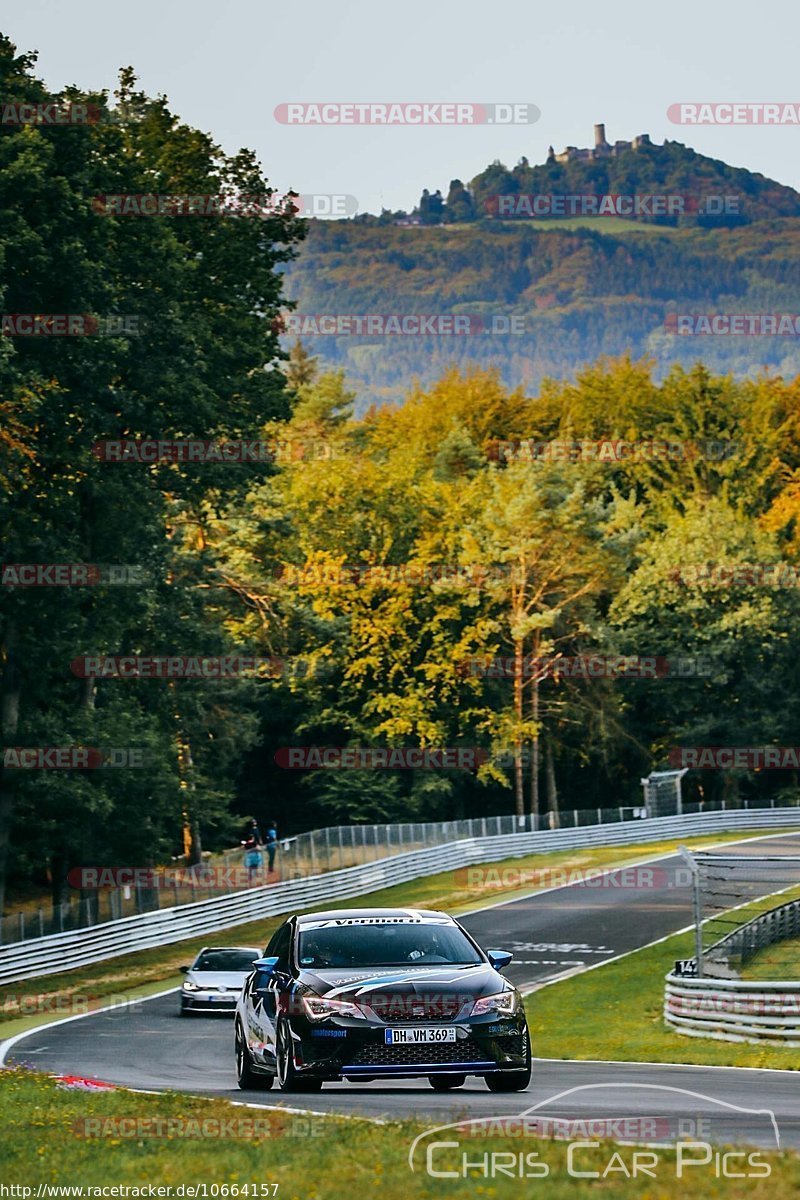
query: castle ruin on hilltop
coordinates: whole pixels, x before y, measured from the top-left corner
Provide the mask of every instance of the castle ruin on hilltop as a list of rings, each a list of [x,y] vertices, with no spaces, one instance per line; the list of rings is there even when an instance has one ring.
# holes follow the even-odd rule
[[[578,160],[594,160],[609,157],[613,157],[629,149],[638,149],[643,146],[652,144],[649,134],[644,133],[634,137],[632,141],[617,140],[613,145],[606,141],[604,123],[594,125],[594,146],[590,148],[580,148],[568,145],[560,154],[555,154],[553,147],[549,147],[547,163],[565,163]]]

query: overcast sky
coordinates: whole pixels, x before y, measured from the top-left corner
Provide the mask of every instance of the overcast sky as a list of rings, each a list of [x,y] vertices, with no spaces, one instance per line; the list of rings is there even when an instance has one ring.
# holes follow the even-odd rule
[[[39,71],[49,86],[114,87],[119,66],[133,65],[146,92],[167,94],[173,109],[187,122],[211,133],[229,152],[246,145],[257,152],[273,185],[284,190],[355,195],[362,211],[413,207],[423,187],[445,189],[454,176],[467,180],[496,158],[511,166],[522,156],[543,162],[549,145],[591,145],[593,123],[604,121],[609,141],[648,131],[654,141],[679,140],[706,154],[800,188],[800,126],[680,127],[667,120],[667,106],[680,101],[800,101],[797,66],[800,7],[795,0],[672,0],[666,5],[619,0],[608,6],[589,0],[549,3],[532,0],[408,0],[390,5],[374,0],[228,0],[137,0],[132,4],[111,4],[106,0],[26,0],[3,11],[0,27],[22,50],[39,49]],[[461,127],[287,126],[274,120],[275,106],[291,101],[438,101],[535,103],[543,115],[535,125]]]

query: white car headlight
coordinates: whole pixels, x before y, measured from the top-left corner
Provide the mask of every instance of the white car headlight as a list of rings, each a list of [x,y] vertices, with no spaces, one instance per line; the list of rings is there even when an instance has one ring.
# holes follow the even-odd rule
[[[302,1004],[308,1018],[313,1021],[324,1020],[332,1016],[363,1017],[364,1014],[358,1005],[349,1002],[327,999],[310,993],[302,996]]]
[[[470,1016],[475,1016],[495,1012],[501,1015],[513,1015],[517,1006],[517,996],[513,989],[479,999],[475,1002]]]
[[[197,991],[201,990],[200,985],[191,981],[183,981],[183,990],[191,992]]]

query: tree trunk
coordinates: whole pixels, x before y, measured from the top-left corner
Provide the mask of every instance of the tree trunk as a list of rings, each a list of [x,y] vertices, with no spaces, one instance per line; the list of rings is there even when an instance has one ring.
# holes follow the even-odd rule
[[[540,738],[537,731],[532,737],[531,746],[532,753],[531,758],[530,789],[530,811],[533,816],[537,816],[539,812],[539,778],[540,756]],[[540,703],[539,686],[539,679],[534,675],[531,684],[531,719],[538,724]]]
[[[516,717],[520,727],[524,718],[523,701],[523,643],[519,640],[515,645],[514,703]],[[522,755],[523,747],[521,737],[517,735],[514,745],[515,801],[517,818],[524,818],[523,766]]]
[[[60,849],[50,854],[49,866],[51,898],[52,907],[55,911],[64,899],[67,877],[67,860],[65,852]]]
[[[181,756],[185,787],[184,796],[184,814],[185,828],[188,828],[190,843],[188,851],[188,863],[189,867],[201,865],[202,860],[202,847],[198,816],[195,807],[195,786],[193,776],[193,760],[190,742],[181,734]]]
[[[558,796],[551,736],[545,739],[545,766],[546,788],[546,799],[548,811],[557,815],[559,811]]]
[[[4,641],[2,679],[0,683],[0,738],[3,750],[13,745],[16,739],[19,723],[20,691],[20,673],[17,646],[17,632],[15,622],[9,622]],[[8,856],[13,809],[12,776],[0,759],[0,921],[4,908]]]

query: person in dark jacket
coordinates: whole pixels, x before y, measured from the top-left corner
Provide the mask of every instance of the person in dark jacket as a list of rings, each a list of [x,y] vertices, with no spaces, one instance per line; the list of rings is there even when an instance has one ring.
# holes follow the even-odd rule
[[[251,819],[245,832],[245,835],[241,842],[246,850],[255,850],[263,844],[263,839],[258,826],[257,822],[254,818]]]
[[[274,865],[276,853],[278,846],[278,837],[275,819],[270,819],[267,829],[266,838],[266,846],[268,858],[268,871],[271,873],[274,869]]]

